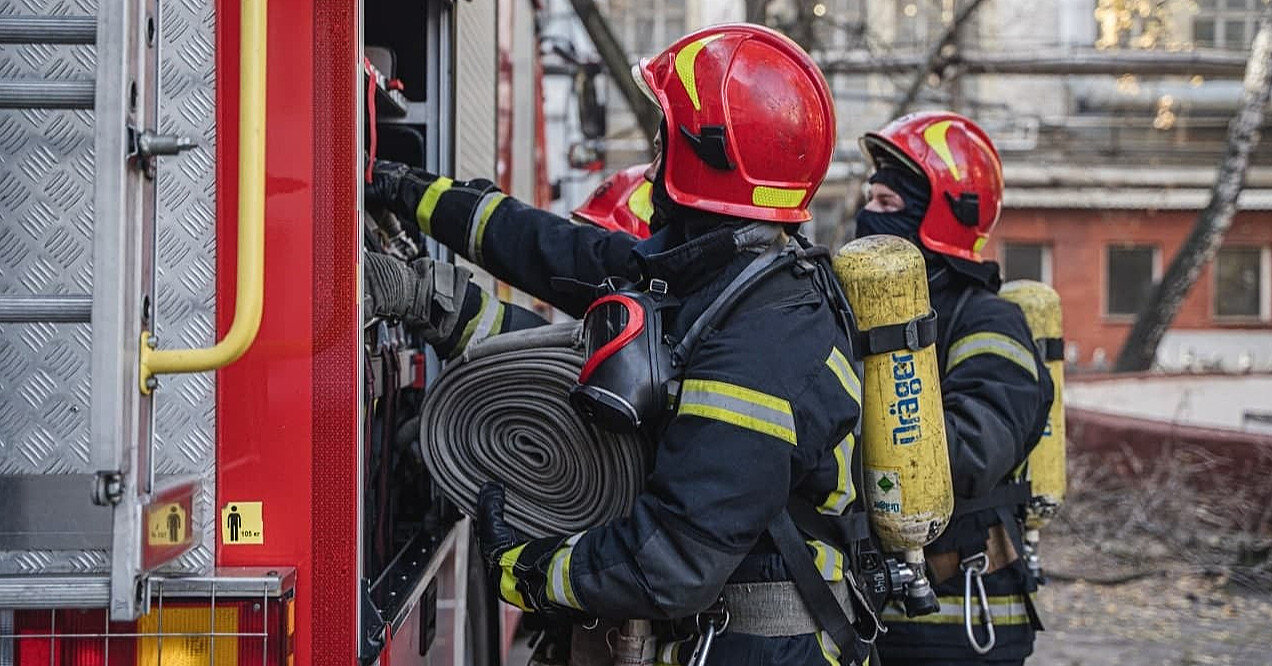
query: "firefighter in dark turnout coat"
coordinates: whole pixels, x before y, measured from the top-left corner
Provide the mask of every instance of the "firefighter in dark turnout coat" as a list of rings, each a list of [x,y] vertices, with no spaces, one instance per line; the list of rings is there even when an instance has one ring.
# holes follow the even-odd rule
[[[941,607],[940,613],[908,619],[899,608],[885,608],[883,616],[890,630],[879,644],[884,664],[1021,663],[1032,651],[1035,630],[1040,628],[1030,595],[1037,589],[1020,556],[1023,549],[1017,517],[1029,494],[1016,472],[1043,433],[1052,397],[1051,379],[1034,345],[1032,336],[1020,308],[996,296],[1000,283],[997,263],[981,260],[980,251],[999,216],[1003,188],[1000,160],[989,138],[971,121],[957,114],[932,112],[909,115],[862,139],[862,147],[874,166],[869,203],[857,216],[857,236],[882,233],[903,236],[918,244],[926,257],[932,305],[938,316],[937,349],[956,504],[954,517],[942,536],[925,550]],[[981,569],[995,631],[994,647],[981,656],[970,643],[989,644],[987,628],[980,623],[980,600],[974,595],[971,639],[962,614],[966,569]]]
[[[870,649],[862,640],[844,641],[847,653],[804,610],[766,528],[796,501],[825,517],[858,516],[855,525],[866,525],[857,486],[860,383],[851,348],[821,271],[802,259],[753,287],[713,334],[703,339],[683,366],[678,402],[656,427],[657,449],[654,470],[629,517],[578,534],[526,540],[502,521],[503,492],[497,485],[483,488],[477,515],[479,543],[505,600],[531,612],[578,620],[588,618],[673,620],[692,617],[725,595],[735,619],[708,654],[708,665],[863,663]],[[714,26],[687,36],[638,68],[637,79],[664,110],[661,155],[650,168],[655,233],[647,240],[576,224],[506,196],[485,179],[463,182],[390,163],[378,162],[366,196],[417,222],[422,230],[503,280],[577,317],[587,310],[595,294],[577,287],[617,276],[636,281],[663,280],[681,303],[667,329],[678,339],[723,290],[766,249],[795,246],[787,235],[809,218],[807,206],[825,174],[833,152],[835,122],[827,83],[808,56],[786,37],[755,25]],[[871,614],[853,589],[854,549],[809,538],[799,544],[841,604],[863,625]],[[696,637],[668,633],[658,652],[658,663],[685,664]],[[756,603],[746,590],[761,581],[783,612],[746,612]]]

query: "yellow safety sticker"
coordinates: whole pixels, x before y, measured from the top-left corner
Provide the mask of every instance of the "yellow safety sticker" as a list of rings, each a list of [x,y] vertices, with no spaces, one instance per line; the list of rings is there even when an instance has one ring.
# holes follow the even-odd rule
[[[189,519],[186,510],[177,502],[172,502],[147,509],[147,529],[148,545],[155,546],[182,545],[189,540]]]
[[[246,502],[230,502],[223,506],[221,513],[222,544],[227,545],[254,544],[264,544],[262,501],[248,501]]]

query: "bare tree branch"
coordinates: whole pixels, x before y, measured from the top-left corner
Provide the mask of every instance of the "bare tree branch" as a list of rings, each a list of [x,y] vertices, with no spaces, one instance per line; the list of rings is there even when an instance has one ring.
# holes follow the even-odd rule
[[[745,0],[746,10],[746,21],[751,23],[764,24],[766,10],[770,0]]]
[[[1240,193],[1243,188],[1251,154],[1259,141],[1258,129],[1261,125],[1272,88],[1272,6],[1264,9],[1247,66],[1243,87],[1242,108],[1230,125],[1227,149],[1212,189],[1210,202],[1201,212],[1193,229],[1140,313],[1119,354],[1115,367],[1118,372],[1150,370],[1162,338],[1175,317],[1183,301],[1197,280],[1203,268],[1211,261],[1232,223]]]
[[[923,86],[931,74],[935,72],[942,66],[944,59],[943,52],[947,46],[953,44],[961,28],[986,0],[969,0],[955,14],[951,22],[932,45],[922,61],[922,65],[916,70],[902,96],[893,107],[888,119],[894,119],[907,113],[916,101]],[[849,201],[846,207],[844,218],[840,220],[832,247],[837,247],[847,241],[848,227],[856,212],[864,203],[862,192],[862,179],[855,179],[849,183],[848,195]]]
[[[583,24],[608,71],[637,120],[650,146],[650,153],[661,121],[661,115],[650,100],[642,93],[630,74],[632,64],[620,43],[615,36],[605,16],[601,13],[594,0],[570,0],[573,9]]]
[[[1208,78],[1243,78],[1248,58],[1243,54],[1209,50],[1172,52],[1156,50],[1134,50],[1100,51],[1092,49],[1053,49],[1026,52],[962,50],[939,61],[940,66],[956,66],[962,75],[1091,75],[1184,76],[1199,75]],[[885,55],[847,53],[820,57],[819,66],[825,74],[885,74],[917,71],[927,60],[925,54]]]

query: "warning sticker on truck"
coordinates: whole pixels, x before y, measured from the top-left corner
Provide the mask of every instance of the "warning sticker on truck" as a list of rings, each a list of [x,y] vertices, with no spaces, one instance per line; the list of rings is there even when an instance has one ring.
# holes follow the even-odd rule
[[[222,545],[237,545],[264,544],[262,501],[249,501],[247,502],[230,502],[223,506],[221,513]]]
[[[187,512],[180,502],[174,502],[156,507],[147,511],[147,530],[148,544],[152,546],[162,546],[183,545],[189,538],[189,524]]]

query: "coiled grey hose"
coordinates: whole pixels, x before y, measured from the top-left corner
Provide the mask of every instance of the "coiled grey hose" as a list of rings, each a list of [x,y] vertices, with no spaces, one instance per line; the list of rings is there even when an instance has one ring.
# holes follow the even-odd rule
[[[512,526],[528,537],[572,534],[628,514],[649,468],[647,448],[641,436],[612,434],[583,420],[568,402],[568,392],[576,380],[584,361],[579,342],[579,323],[567,323],[497,335],[467,349],[460,361],[447,366],[426,398],[420,422],[420,443],[423,459],[443,494],[469,515],[473,514],[478,489],[488,480],[504,481],[507,491],[506,519]]]

